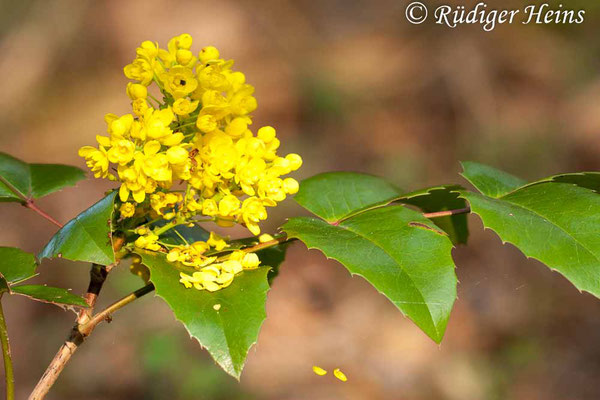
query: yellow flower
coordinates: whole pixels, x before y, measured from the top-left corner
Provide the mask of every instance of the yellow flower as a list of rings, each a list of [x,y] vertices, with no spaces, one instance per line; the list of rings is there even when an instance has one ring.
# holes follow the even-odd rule
[[[243,268],[246,269],[254,269],[258,268],[259,264],[261,263],[256,253],[246,253],[243,258],[241,262]]]
[[[198,82],[191,69],[189,68],[177,65],[173,67],[167,72],[160,75],[160,78],[164,85],[165,90],[169,93],[176,99],[183,97],[193,92],[198,87]]]
[[[120,206],[119,210],[121,217],[126,218],[132,217],[134,215],[135,211],[135,205],[131,203],[127,202],[125,203],[124,203]]]
[[[142,99],[146,99],[148,94],[147,87],[143,85],[129,82],[127,85],[126,92],[128,96],[129,96],[131,100]]]
[[[191,101],[186,98],[179,98],[174,102],[173,107],[173,112],[178,115],[184,116],[194,111],[197,107],[199,103],[198,101]]]
[[[162,110],[156,110],[149,108],[144,115],[143,120],[143,128],[145,132],[144,136],[153,139],[160,140],[169,136],[173,133],[169,126],[174,119],[174,115],[171,109],[167,108]]]
[[[346,382],[347,380],[347,378],[345,374],[338,368],[336,368],[333,372],[336,378],[343,382]]]
[[[256,197],[249,197],[242,202],[241,213],[241,219],[249,230],[255,235],[260,234],[260,228],[257,223],[262,220],[265,220],[267,217],[267,213],[265,208],[261,200]]]
[[[168,149],[166,153],[169,163],[174,164],[180,164],[186,162],[188,159],[188,153],[183,147],[179,146],[173,146]]]
[[[248,117],[237,117],[230,122],[226,127],[225,132],[229,135],[236,138],[241,136],[248,130],[248,126],[251,122]]]
[[[240,200],[236,196],[230,195],[226,195],[220,200],[219,205],[219,214],[226,217],[228,216],[232,216],[236,215],[239,210],[240,206]]]
[[[313,366],[312,369],[314,373],[320,376],[326,375],[327,373],[327,371],[322,368],[318,366]]]
[[[105,150],[101,147],[97,149],[91,146],[84,146],[80,148],[78,154],[86,159],[86,164],[94,174],[95,178],[105,178],[109,176],[108,169],[109,163],[108,156]]]
[[[153,251],[157,251],[161,249],[161,247],[156,241],[158,240],[158,236],[152,233],[148,233],[148,234],[138,237],[134,243],[136,247]]]
[[[148,60],[138,57],[130,64],[124,67],[124,73],[127,78],[139,81],[142,85],[147,86],[149,85],[153,78],[154,74],[152,67],[148,61]]]
[[[210,246],[215,248],[215,250],[220,251],[224,249],[224,248],[228,246],[225,240],[214,232],[210,232],[210,235],[208,241],[207,239],[207,244]]]
[[[217,129],[218,126],[217,121],[214,115],[208,114],[204,114],[206,115],[200,115],[197,120],[196,125],[200,131],[204,133],[208,133],[212,132]]]
[[[135,144],[129,140],[123,139],[117,141],[108,151],[108,159],[113,163],[117,163],[120,165],[126,165],[133,159],[135,150]]]

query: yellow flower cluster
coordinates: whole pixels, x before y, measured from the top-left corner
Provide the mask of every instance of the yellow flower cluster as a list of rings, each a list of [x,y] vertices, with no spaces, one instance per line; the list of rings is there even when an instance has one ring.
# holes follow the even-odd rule
[[[198,271],[194,272],[190,275],[182,272],[180,274],[180,282],[187,288],[193,287],[198,290],[207,290],[212,292],[229,286],[233,281],[235,275],[240,273],[244,270],[254,269],[258,268],[260,261],[258,257],[255,253],[248,253],[240,250],[236,250],[229,255],[228,259],[221,262],[211,264],[202,268]],[[173,254],[170,251],[168,258]]]
[[[302,159],[298,154],[276,155],[280,144],[274,128],[267,126],[259,128],[255,135],[249,127],[252,123],[251,114],[257,107],[253,86],[247,84],[243,73],[233,70],[233,61],[222,59],[218,50],[211,46],[203,48],[197,55],[191,51],[192,37],[185,33],[171,39],[165,50],[149,40],[137,47],[135,60],[124,68],[125,76],[134,81],[127,84],[126,93],[131,100],[132,112],[121,116],[106,114],[107,136],[97,135],[98,146],[83,146],[79,152],[95,176],[120,182],[119,197],[120,201],[119,214],[122,220],[149,216],[152,220],[161,219],[171,221],[173,226],[191,223],[198,216],[204,216],[222,226],[245,225],[255,236],[260,233],[259,223],[267,218],[267,207],[271,207],[298,191],[298,181],[284,176],[302,166]],[[212,268],[181,280],[186,287],[214,289],[213,283],[223,286],[228,284],[239,269],[223,263],[218,265],[203,254],[210,248],[218,248],[206,242],[197,242],[170,250],[168,259],[201,268]],[[167,251],[156,230],[142,226],[135,231],[139,235],[134,246],[154,251]],[[223,242],[219,250],[227,245]]]

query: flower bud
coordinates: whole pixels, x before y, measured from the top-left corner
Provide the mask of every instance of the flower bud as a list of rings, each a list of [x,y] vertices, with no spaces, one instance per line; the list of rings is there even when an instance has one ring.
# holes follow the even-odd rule
[[[205,64],[209,61],[219,59],[220,54],[219,53],[218,49],[212,46],[207,46],[202,49],[199,53],[198,57],[201,63]]]

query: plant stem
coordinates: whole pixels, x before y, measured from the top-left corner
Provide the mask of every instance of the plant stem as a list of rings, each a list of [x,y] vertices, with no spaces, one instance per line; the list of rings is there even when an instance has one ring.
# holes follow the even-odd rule
[[[4,177],[0,176],[0,181],[5,185],[18,197],[22,200],[21,204],[25,207],[30,209],[34,211],[43,217],[61,228],[64,226],[55,219],[35,205],[33,199],[29,198],[8,181]]]
[[[0,339],[1,343],[4,362],[5,379],[6,387],[6,400],[14,400],[14,374],[10,348],[8,335],[3,309],[0,301]],[[0,300],[2,296],[0,293]]]
[[[44,398],[49,391],[68,362],[80,345],[84,342],[85,338],[91,334],[97,325],[104,321],[111,322],[111,314],[140,297],[153,291],[155,286],[148,284],[114,303],[95,315],[84,324],[76,324],[73,328],[68,338],[59,350],[34,389],[30,395],[28,400],[40,400]]]
[[[151,292],[155,289],[153,284],[151,283],[147,285],[124,297],[93,316],[88,322],[78,327],[80,333],[84,338],[90,335],[98,324],[105,320],[110,322],[112,313],[141,297]]]
[[[451,210],[443,211],[428,213],[423,213],[424,218],[435,218],[449,216],[468,213],[472,210],[468,206],[464,208]]]
[[[54,224],[60,228],[62,228],[64,224],[62,224],[45,212],[38,207],[33,201],[33,200],[29,199],[22,205],[25,207],[30,209]]]

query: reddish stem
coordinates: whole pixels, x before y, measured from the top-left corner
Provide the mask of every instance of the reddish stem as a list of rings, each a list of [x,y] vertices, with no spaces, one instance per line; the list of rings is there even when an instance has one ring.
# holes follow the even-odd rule
[[[60,228],[62,228],[64,224],[62,224],[45,212],[38,207],[33,201],[33,200],[30,199],[23,203],[23,206],[30,209],[51,222]]]

